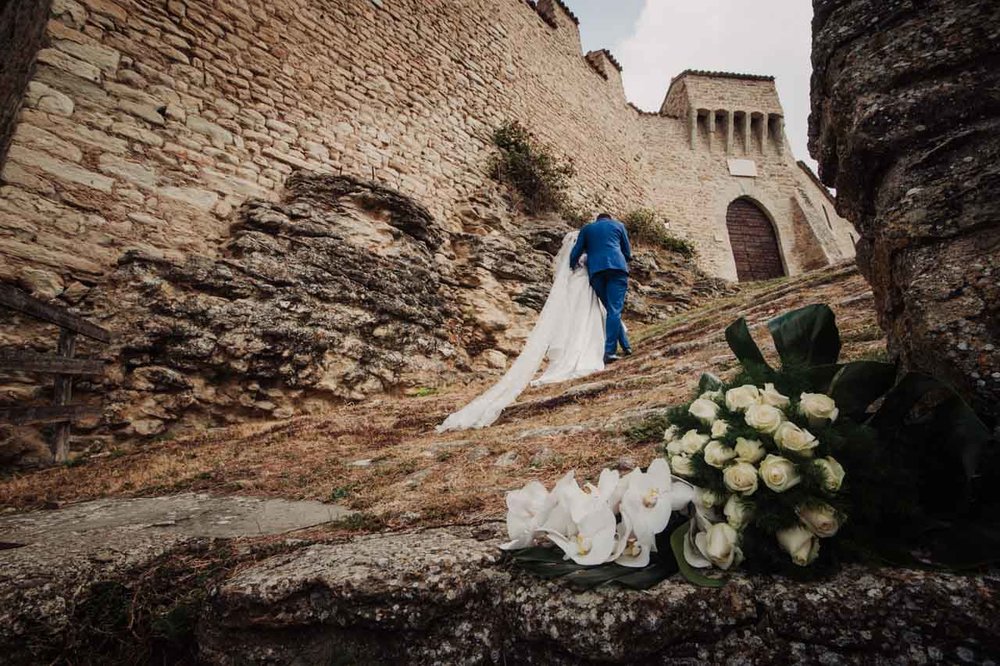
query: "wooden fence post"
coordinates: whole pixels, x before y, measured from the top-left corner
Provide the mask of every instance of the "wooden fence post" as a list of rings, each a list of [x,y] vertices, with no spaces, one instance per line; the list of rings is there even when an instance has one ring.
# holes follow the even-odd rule
[[[53,443],[53,454],[55,462],[65,462],[68,458],[72,421],[68,420],[56,425],[55,435]],[[72,398],[72,391],[73,375],[61,374],[56,376],[54,384],[54,405],[59,406],[68,406]],[[76,339],[76,334],[68,329],[61,329],[58,344],[58,356],[68,359],[72,359],[75,353]]]

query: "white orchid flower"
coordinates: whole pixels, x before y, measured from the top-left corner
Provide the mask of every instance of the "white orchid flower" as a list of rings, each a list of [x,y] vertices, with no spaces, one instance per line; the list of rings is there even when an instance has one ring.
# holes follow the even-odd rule
[[[500,546],[505,550],[513,550],[525,548],[531,545],[552,508],[554,503],[549,501],[550,495],[542,483],[536,481],[532,481],[519,490],[508,492],[506,496],[506,503],[508,508],[507,519],[507,526],[508,536],[512,540]]]
[[[634,529],[631,518],[628,513],[623,512],[621,521],[618,525],[616,546],[611,558],[617,564],[628,567],[641,568],[649,564],[651,553],[656,551],[655,544],[655,536],[646,534],[637,534]]]
[[[672,493],[672,480],[667,462],[662,458],[657,458],[649,466],[646,472],[637,474],[632,477],[621,501],[621,510],[623,514],[628,514],[636,533],[643,536],[657,534],[663,531],[669,522],[673,508]]]
[[[616,520],[614,514],[604,501],[595,500],[590,502],[585,512],[578,521],[574,521],[574,535],[558,533],[554,531],[547,531],[548,538],[564,551],[566,557],[581,565],[595,565],[605,563],[614,552],[616,544]]]
[[[585,488],[585,492],[592,497],[598,498],[605,502],[612,510],[617,513],[619,504],[627,483],[628,476],[621,478],[618,470],[603,469],[599,477],[597,486],[587,483]]]

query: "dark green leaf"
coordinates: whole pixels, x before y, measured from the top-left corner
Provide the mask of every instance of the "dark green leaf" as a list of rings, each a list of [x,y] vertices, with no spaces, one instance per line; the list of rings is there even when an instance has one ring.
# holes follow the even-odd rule
[[[833,312],[826,304],[816,304],[795,310],[780,316],[767,323],[783,365],[786,368],[804,364],[810,366],[836,363],[841,349],[841,343]]]
[[[741,317],[730,325],[725,332],[726,340],[734,354],[744,366],[755,366],[768,367],[763,355],[751,335],[745,318]]]
[[[661,581],[665,580],[679,570],[671,558],[669,562],[662,560],[652,563],[646,567],[641,569],[632,569],[632,573],[617,578],[614,582],[631,589],[640,590],[650,589]]]
[[[699,394],[710,391],[721,389],[724,385],[721,379],[711,373],[703,373],[700,378],[698,388]]]
[[[670,542],[672,551],[680,572],[684,578],[693,584],[703,587],[717,588],[724,585],[724,581],[719,579],[711,578],[703,575],[696,569],[687,563],[684,557],[683,546],[684,541],[694,521],[689,522],[675,529],[671,536]]]
[[[561,563],[567,561],[564,554],[561,549],[541,546],[535,546],[513,551],[508,551],[511,557],[519,561],[530,562],[548,562]]]
[[[833,379],[843,366],[840,364],[824,364],[809,367],[805,370],[811,392],[828,394]]]
[[[859,361],[846,364],[840,368],[830,384],[829,395],[836,403],[843,415],[862,415],[870,405],[892,388],[897,372],[896,364],[871,361]]]

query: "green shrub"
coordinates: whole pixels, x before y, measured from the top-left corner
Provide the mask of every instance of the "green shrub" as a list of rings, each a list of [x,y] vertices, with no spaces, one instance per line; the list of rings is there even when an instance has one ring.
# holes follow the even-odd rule
[[[635,209],[622,218],[631,238],[640,243],[655,245],[682,255],[689,258],[695,254],[695,247],[691,242],[670,234],[665,225],[654,210],[647,209]]]
[[[572,163],[556,156],[548,146],[537,141],[526,128],[516,121],[509,121],[495,130],[492,138],[499,151],[490,161],[490,175],[499,182],[509,187],[517,194],[521,208],[530,215],[550,211],[561,211],[567,202],[566,192],[568,181],[576,174]]]

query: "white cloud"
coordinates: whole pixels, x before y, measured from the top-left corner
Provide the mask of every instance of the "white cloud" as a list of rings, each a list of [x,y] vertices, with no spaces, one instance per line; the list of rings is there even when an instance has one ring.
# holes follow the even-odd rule
[[[811,162],[806,147],[808,121],[812,8],[807,0],[769,0],[765,2],[738,0],[646,0],[633,34],[622,42],[616,52],[623,66],[624,83],[629,99],[645,110],[658,110],[671,78],[685,69],[700,69],[774,75],[786,118],[786,130],[796,157]]]

